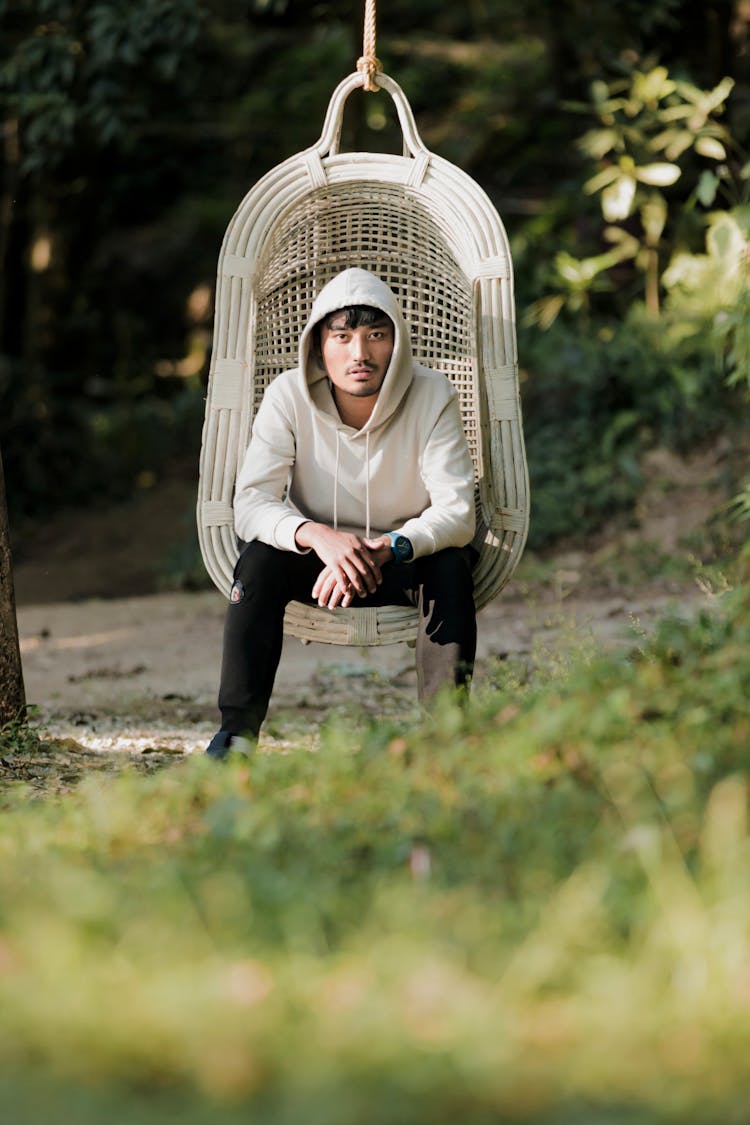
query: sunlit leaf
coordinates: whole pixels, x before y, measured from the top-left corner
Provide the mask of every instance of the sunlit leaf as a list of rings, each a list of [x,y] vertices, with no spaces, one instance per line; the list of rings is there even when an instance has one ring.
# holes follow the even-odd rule
[[[695,144],[695,149],[697,153],[708,158],[718,160],[725,160],[727,155],[724,145],[719,140],[714,137],[708,136],[700,136]]]
[[[555,265],[560,276],[567,284],[577,287],[589,280],[593,275],[585,260],[577,259],[565,251],[556,254]]]
[[[544,331],[549,329],[565,306],[565,297],[561,294],[555,294],[541,298],[533,303],[526,311],[523,317],[523,325],[536,325]]]
[[[684,120],[691,116],[694,112],[694,106],[687,104],[679,104],[662,109],[660,116],[662,122],[667,123]]]
[[[670,163],[675,161],[694,143],[694,136],[689,130],[677,128],[669,128],[653,137],[650,143],[651,150],[655,152],[663,151]]]
[[[714,112],[722,106],[731,92],[735,84],[734,79],[725,76],[711,91],[704,91],[687,82],[679,81],[676,85],[678,93],[702,113],[707,116]]]
[[[606,187],[621,176],[620,170],[617,166],[613,165],[606,168],[590,179],[584,185],[584,191],[589,194],[593,194],[601,190]]]
[[[582,136],[578,142],[578,147],[585,153],[595,159],[601,159],[609,152],[620,147],[620,134],[614,129],[597,129],[588,132]]]
[[[600,103],[606,100],[609,94],[609,89],[607,83],[602,80],[594,80],[591,85],[591,90],[592,98],[595,102]]]
[[[641,207],[640,211],[641,219],[648,242],[651,246],[655,246],[661,237],[666,223],[667,215],[667,206],[663,197],[658,193],[652,193]]]
[[[616,222],[627,218],[631,212],[636,190],[636,180],[631,176],[620,174],[614,183],[602,191],[601,203],[603,215],[608,222]]]
[[[738,271],[740,263],[748,248],[747,241],[739,225],[733,216],[728,213],[719,213],[720,217],[710,225],[706,240],[706,244],[709,254],[723,260],[725,270]]]
[[[636,72],[633,78],[633,94],[644,102],[650,102],[663,99],[673,93],[676,87],[676,83],[668,77],[668,70],[660,65],[647,73]]]
[[[681,169],[676,164],[660,162],[642,166],[636,169],[635,176],[641,182],[653,186],[668,186],[676,182],[681,174]]]
[[[617,252],[620,256],[619,260],[624,260],[637,254],[639,247],[638,240],[626,230],[618,226],[607,226],[604,231],[604,238],[609,242],[615,244],[617,248]]]

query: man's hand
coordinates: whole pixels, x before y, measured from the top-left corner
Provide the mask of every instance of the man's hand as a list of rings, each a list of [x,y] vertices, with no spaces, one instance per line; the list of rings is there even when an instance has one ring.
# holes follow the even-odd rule
[[[338,607],[347,608],[352,602],[356,594],[364,596],[361,592],[352,587],[351,583],[342,583],[331,566],[327,566],[319,575],[312,592],[313,597],[317,599],[319,605],[325,608],[334,609]],[[370,551],[371,557],[377,565],[379,572],[384,564],[392,560],[393,556],[391,544],[388,536],[377,539],[362,539],[362,544]],[[378,584],[383,580],[379,577]],[[369,593],[375,592],[370,588]]]
[[[298,546],[312,549],[325,565],[313,587],[312,596],[320,606],[333,609],[340,605],[344,607],[350,605],[355,596],[365,597],[369,593],[374,593],[382,580],[381,567],[392,554],[388,537],[381,537],[377,539],[363,539],[352,533],[337,531],[325,525],[308,521],[298,528],[295,537]]]

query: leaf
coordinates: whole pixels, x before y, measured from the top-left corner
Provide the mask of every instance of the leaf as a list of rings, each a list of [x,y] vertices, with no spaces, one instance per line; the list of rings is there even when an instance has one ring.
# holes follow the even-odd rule
[[[693,144],[694,136],[688,129],[670,128],[662,132],[652,139],[650,147],[655,152],[663,151],[669,161],[674,162]]]
[[[640,182],[653,186],[668,186],[676,182],[681,174],[681,170],[677,164],[660,162],[636,168],[635,175]]]
[[[727,154],[724,146],[717,138],[709,136],[700,136],[694,146],[697,153],[708,158],[718,160],[722,160],[726,159]]]
[[[683,120],[691,116],[694,112],[694,107],[683,103],[663,109],[659,115],[662,122],[669,123]]]
[[[724,272],[738,272],[744,254],[747,248],[747,243],[739,225],[731,214],[719,212],[719,218],[711,224],[706,239],[706,245],[709,255],[723,261]]]
[[[536,300],[526,311],[523,318],[524,325],[538,325],[543,331],[547,331],[555,321],[565,305],[564,295],[556,294]]]
[[[640,211],[641,219],[648,244],[653,247],[657,245],[665,227],[667,216],[667,206],[663,197],[659,193],[653,192],[642,206]]]
[[[601,204],[604,217],[608,222],[621,221],[629,216],[631,212],[636,190],[636,181],[632,176],[620,174],[615,182],[602,191]]]
[[[609,89],[607,83],[600,79],[592,82],[591,89],[592,98],[596,104],[605,103],[609,96]]]
[[[668,77],[668,72],[665,67],[659,66],[646,73],[636,72],[633,77],[633,95],[645,103],[661,100],[673,93],[676,88],[676,83]]]
[[[707,116],[714,112],[722,106],[731,92],[735,84],[734,79],[725,76],[711,91],[704,91],[686,82],[677,82],[677,91],[696,108]]]
[[[579,139],[578,146],[583,152],[595,159],[600,159],[613,149],[617,149],[620,143],[620,136],[616,129],[596,129],[588,132]]]
[[[635,256],[638,251],[639,243],[637,239],[627,231],[621,227],[617,226],[609,226],[605,228],[603,233],[606,240],[619,248],[617,252],[620,256],[620,260]]]
[[[619,168],[613,165],[606,168],[586,182],[584,185],[584,191],[588,194],[593,194],[601,190],[609,185],[621,175]]]
[[[713,171],[709,170],[704,170],[701,174],[695,192],[696,197],[703,207],[708,207],[713,204],[720,181]]]

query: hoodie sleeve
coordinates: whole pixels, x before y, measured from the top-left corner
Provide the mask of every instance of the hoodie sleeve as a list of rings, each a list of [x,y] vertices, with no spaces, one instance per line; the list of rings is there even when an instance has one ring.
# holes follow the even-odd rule
[[[406,521],[401,527],[393,529],[407,536],[412,542],[415,558],[430,554],[451,546],[460,547],[470,543],[475,531],[474,482],[473,465],[464,433],[457,395],[453,393],[440,413],[425,443],[420,466],[420,472],[430,499],[430,505],[417,516]]]
[[[236,485],[234,501],[235,527],[238,536],[246,542],[257,540],[281,549],[303,554],[295,541],[296,530],[307,519],[284,499],[296,453],[295,424],[284,397],[280,376],[266,391],[254,421],[252,435]]]

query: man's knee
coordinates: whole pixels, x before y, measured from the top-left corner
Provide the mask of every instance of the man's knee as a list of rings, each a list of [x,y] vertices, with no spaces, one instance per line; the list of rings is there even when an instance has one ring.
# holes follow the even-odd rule
[[[251,599],[254,604],[259,598],[273,604],[284,603],[289,600],[289,562],[285,557],[288,553],[258,541],[253,541],[245,545],[236,563],[230,595],[230,604],[237,606],[247,605]]]
[[[477,554],[470,548],[461,548],[449,547],[418,560],[420,584],[431,590],[434,596],[441,594],[451,595],[464,594],[473,594],[473,581],[472,568]]]
[[[261,581],[267,574],[272,576],[282,571],[282,560],[278,557],[283,553],[277,549],[259,541],[253,541],[244,545],[235,567],[234,578],[247,583]]]

